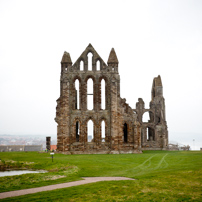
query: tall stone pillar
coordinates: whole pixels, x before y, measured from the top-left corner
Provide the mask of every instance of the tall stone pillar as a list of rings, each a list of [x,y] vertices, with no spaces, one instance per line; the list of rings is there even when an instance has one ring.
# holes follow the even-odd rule
[[[119,153],[119,141],[118,126],[117,128],[118,122],[118,102],[119,84],[118,86],[119,80],[115,77],[116,73],[118,73],[118,61],[114,48],[112,48],[108,60],[108,65],[111,72],[111,80],[110,87],[111,91],[110,92],[110,96],[111,100],[110,101],[111,107],[110,111],[111,110],[111,131],[110,130],[111,136],[111,147],[112,153]],[[115,70],[116,68],[116,72]]]
[[[61,91],[60,94],[60,98],[57,100],[56,115],[55,121],[58,123],[57,134],[57,150],[61,152],[65,152],[67,153],[69,151],[70,135],[69,127],[70,123],[70,110],[69,108],[71,104],[70,99],[70,92],[71,88],[70,81],[67,79],[69,71],[71,71],[72,64],[71,59],[69,53],[65,52],[64,53],[61,63],[61,72],[60,87]]]
[[[111,149],[115,151],[118,151],[118,140],[119,140],[118,138],[117,123],[118,125],[117,120],[117,84],[115,80],[116,79],[112,79],[111,84]]]

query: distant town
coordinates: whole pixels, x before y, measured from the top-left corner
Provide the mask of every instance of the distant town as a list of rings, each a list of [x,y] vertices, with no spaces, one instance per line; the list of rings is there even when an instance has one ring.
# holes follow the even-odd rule
[[[0,137],[0,145],[42,145],[43,150],[47,149],[46,148],[46,136],[44,135],[17,135],[1,134]],[[52,138],[51,135],[46,135],[51,137],[51,145],[55,145],[57,144],[57,140],[56,138]]]
[[[50,144],[55,147],[50,147],[55,149],[57,144],[57,140],[56,135],[14,135],[4,134],[0,134],[0,146],[15,145],[25,145],[23,146],[30,145],[42,145],[42,149],[45,150],[46,150],[46,137],[51,137],[51,142]],[[190,146],[189,145],[185,145],[172,141],[169,144],[169,150],[190,150]],[[89,140],[87,141],[91,141],[92,140],[92,136],[88,136]],[[202,148],[199,149],[202,150]],[[14,151],[16,151],[15,149]]]

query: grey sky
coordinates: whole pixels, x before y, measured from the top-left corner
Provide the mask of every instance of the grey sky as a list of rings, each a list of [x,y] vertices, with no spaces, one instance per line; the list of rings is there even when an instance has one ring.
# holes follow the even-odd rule
[[[52,134],[56,134],[55,112],[56,100],[59,96],[60,62],[64,51],[69,52],[74,63],[90,42],[106,63],[110,50],[114,46],[119,62],[119,71],[121,78],[121,97],[126,99],[130,106],[134,108],[138,98],[142,97],[148,108],[151,95],[152,79],[160,74],[163,82],[167,120],[170,140],[192,144],[193,139],[199,142],[202,148],[202,120],[201,116],[202,106],[202,1],[198,0],[182,1],[177,0],[171,1],[116,1],[111,0],[105,1],[44,1],[20,1],[0,0],[0,130],[0,134]]]

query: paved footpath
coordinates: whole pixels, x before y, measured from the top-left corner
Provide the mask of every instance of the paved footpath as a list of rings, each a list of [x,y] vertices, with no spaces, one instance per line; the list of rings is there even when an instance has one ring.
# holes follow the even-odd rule
[[[0,193],[0,199],[11,197],[19,196],[29,194],[31,194],[44,191],[48,191],[57,189],[64,188],[81,185],[91,183],[102,181],[106,181],[123,180],[135,180],[131,178],[121,177],[87,177],[82,179],[84,179],[85,180],[76,181],[65,183],[58,184],[46,186],[35,188],[26,189],[22,190],[13,191]]]

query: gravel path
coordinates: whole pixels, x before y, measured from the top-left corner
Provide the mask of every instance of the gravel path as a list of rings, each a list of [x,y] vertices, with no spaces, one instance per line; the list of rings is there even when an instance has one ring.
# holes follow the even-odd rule
[[[131,178],[121,177],[85,177],[84,180],[76,181],[65,183],[58,184],[46,186],[35,188],[26,189],[22,190],[6,192],[0,193],[0,199],[11,197],[19,196],[29,194],[31,194],[44,191],[48,191],[57,189],[64,188],[81,185],[91,183],[102,181],[106,181],[123,180],[135,180]]]

